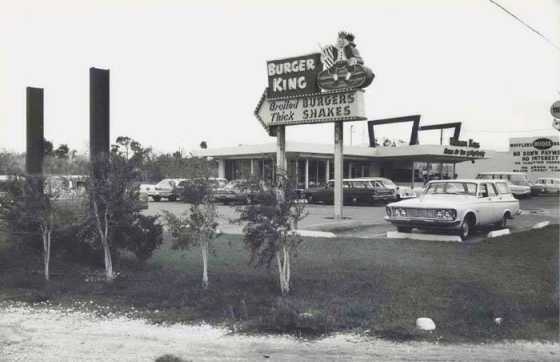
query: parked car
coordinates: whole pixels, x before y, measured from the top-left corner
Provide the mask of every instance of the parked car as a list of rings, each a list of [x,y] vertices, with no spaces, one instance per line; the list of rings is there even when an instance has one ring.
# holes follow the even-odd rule
[[[140,184],[139,187],[139,192],[142,194],[150,195],[150,193],[155,193],[155,185],[153,184]]]
[[[226,184],[225,186],[217,188],[214,193],[214,201],[219,202],[226,204],[234,203],[237,204],[244,204],[251,203],[253,198],[253,194],[251,190],[247,187],[247,180],[233,180]]]
[[[532,194],[531,186],[527,177],[527,173],[515,172],[482,172],[477,175],[477,179],[494,180],[503,180],[507,182],[512,194],[517,198],[523,198],[531,196]]]
[[[155,201],[159,201],[164,198],[170,201],[176,201],[180,196],[180,191],[176,186],[185,179],[169,178],[167,179],[162,179],[159,183],[155,185],[154,189],[148,191],[148,195]]]
[[[385,186],[381,181],[377,180],[355,178],[357,179],[343,179],[343,200],[344,204],[370,204],[379,201],[393,201],[397,199],[396,193],[396,189]],[[321,187],[311,188],[304,191],[305,197],[309,203],[317,203],[332,204],[334,201],[334,180],[329,180],[325,186]]]
[[[217,178],[211,177],[207,179],[187,179],[180,181],[176,187],[176,190],[180,198],[185,202],[190,202],[193,200],[188,200],[189,195],[184,195],[185,188],[190,184],[197,182],[197,181],[208,182],[209,186],[214,192],[219,189],[224,187],[228,183],[227,179],[223,178]]]
[[[495,225],[502,228],[506,226],[508,220],[513,218],[519,211],[519,201],[513,196],[506,180],[466,179],[468,180],[446,180],[430,181],[427,185],[423,195],[415,199],[404,200],[386,205],[386,220],[397,226],[397,230],[401,232],[410,232],[412,228],[425,229],[448,230],[458,233],[464,241],[471,235],[473,228],[485,225]]]
[[[560,193],[560,178],[540,178],[536,180],[536,184],[541,185],[544,189],[543,193]]]
[[[370,178],[363,177],[359,179],[362,180],[376,181],[381,182],[384,186],[390,189],[395,190],[396,199],[398,200],[402,199],[413,198],[417,196],[415,192],[413,191],[411,187],[405,186],[396,185],[393,181],[387,178],[380,177],[376,177]]]

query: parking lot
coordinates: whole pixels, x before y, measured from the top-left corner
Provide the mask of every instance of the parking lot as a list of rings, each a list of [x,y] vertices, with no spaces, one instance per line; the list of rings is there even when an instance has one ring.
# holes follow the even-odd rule
[[[308,215],[300,224],[298,228],[306,230],[329,231],[341,237],[384,238],[387,232],[396,230],[396,228],[384,220],[385,212],[385,205],[369,206],[344,206],[344,219],[339,221],[333,219],[333,206],[309,204],[306,208]],[[508,226],[511,232],[516,232],[528,229],[537,223],[543,221],[549,221],[553,223],[558,223],[560,217],[559,198],[555,196],[537,196],[520,200],[521,215],[516,216],[514,220],[509,221]],[[239,234],[242,230],[242,226],[231,222],[238,216],[234,209],[238,206],[218,205],[218,210],[220,217],[220,229],[225,233]],[[146,214],[155,215],[165,210],[178,214],[188,211],[189,205],[181,202],[150,202]],[[476,242],[482,240],[492,228],[480,228],[476,232],[470,242]]]

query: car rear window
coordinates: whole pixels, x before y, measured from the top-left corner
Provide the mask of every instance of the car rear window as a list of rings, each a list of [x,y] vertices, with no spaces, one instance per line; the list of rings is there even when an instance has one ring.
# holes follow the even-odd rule
[[[506,183],[502,182],[498,182],[495,184],[499,194],[509,194],[510,192],[508,187]]]

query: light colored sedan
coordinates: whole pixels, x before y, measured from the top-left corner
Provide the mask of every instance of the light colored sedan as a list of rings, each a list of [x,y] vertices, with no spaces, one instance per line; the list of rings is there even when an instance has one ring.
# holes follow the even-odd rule
[[[545,193],[560,193],[560,178],[540,178],[536,180],[537,184],[542,186],[544,190]]]
[[[427,184],[423,195],[417,198],[405,200],[389,204],[386,208],[386,220],[397,226],[398,231],[405,232],[410,232],[413,228],[447,230],[459,233],[463,240],[467,239],[475,227],[486,225],[494,225],[501,228],[506,226],[508,219],[512,219],[519,211],[519,202],[512,194],[505,180],[493,180],[467,179],[465,180],[443,180],[431,181]]]

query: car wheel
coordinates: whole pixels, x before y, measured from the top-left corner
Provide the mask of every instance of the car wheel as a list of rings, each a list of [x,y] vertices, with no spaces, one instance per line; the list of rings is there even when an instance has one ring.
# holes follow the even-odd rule
[[[474,223],[472,219],[472,217],[467,217],[463,222],[461,225],[460,232],[460,236],[462,240],[466,240],[470,237],[472,232],[472,228],[474,227]]]
[[[159,196],[154,196],[152,197],[155,202],[159,202],[161,199],[161,197]]]
[[[408,227],[398,226],[397,229],[398,232],[409,233],[412,231],[412,227]]]
[[[313,203],[313,196],[311,195],[306,195],[307,204],[308,203],[310,204]]]
[[[505,214],[504,214],[502,218],[496,225],[497,227],[502,229],[507,227],[507,221],[509,217],[509,214],[507,213]]]

